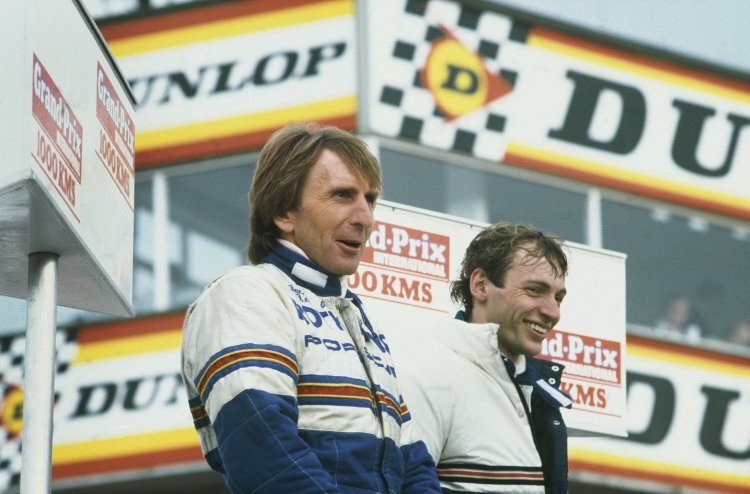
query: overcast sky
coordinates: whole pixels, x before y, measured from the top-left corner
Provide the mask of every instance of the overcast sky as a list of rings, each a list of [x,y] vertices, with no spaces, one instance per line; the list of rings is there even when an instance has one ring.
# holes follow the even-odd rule
[[[710,63],[743,72],[750,77],[750,0],[491,0],[498,4],[510,6],[516,9],[539,14],[564,22],[622,37]]]

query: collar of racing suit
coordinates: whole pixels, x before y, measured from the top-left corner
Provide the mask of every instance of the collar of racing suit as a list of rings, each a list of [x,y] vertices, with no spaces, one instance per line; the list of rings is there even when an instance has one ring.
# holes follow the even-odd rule
[[[347,277],[338,277],[330,273],[309,258],[296,246],[288,241],[278,240],[274,247],[260,262],[274,265],[286,274],[296,283],[310,290],[318,296],[327,296],[344,297],[350,299],[358,309],[363,321],[369,332],[362,329],[366,339],[376,337],[371,324],[363,308],[360,298],[350,290],[343,291],[342,283]]]
[[[510,376],[520,385],[525,385],[532,386],[537,393],[551,406],[568,408],[572,408],[572,401],[571,397],[556,386],[546,381],[536,366],[558,365],[560,364],[552,364],[542,360],[527,358],[525,360],[525,369],[520,373],[516,375],[516,367],[511,359],[501,354],[504,363]],[[466,322],[464,310],[456,313],[455,319]]]

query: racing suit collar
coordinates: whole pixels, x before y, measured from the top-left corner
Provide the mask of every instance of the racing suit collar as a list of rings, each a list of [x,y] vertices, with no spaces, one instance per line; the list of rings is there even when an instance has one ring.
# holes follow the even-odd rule
[[[364,310],[361,299],[350,290],[344,290],[343,286],[347,276],[338,277],[330,273],[307,257],[301,249],[292,243],[279,238],[273,249],[264,257],[260,260],[261,264],[266,263],[274,265],[299,285],[310,290],[317,295],[322,297],[327,296],[344,297],[349,299],[360,312],[365,328],[360,328],[366,340],[377,339],[378,335],[374,331],[371,323]]]
[[[307,257],[302,250],[290,242],[279,239],[272,250],[260,260],[260,264],[267,263],[276,266],[291,278],[298,284],[310,290],[319,296],[343,296],[342,279],[330,273]]]
[[[537,369],[531,365],[527,365],[527,359],[522,355],[523,359],[519,362],[518,369],[511,359],[503,355],[502,358],[510,376],[520,384],[532,386],[551,406],[558,407],[571,408],[572,401],[569,395],[546,382]],[[465,312],[459,309],[454,318],[462,321],[466,321]]]

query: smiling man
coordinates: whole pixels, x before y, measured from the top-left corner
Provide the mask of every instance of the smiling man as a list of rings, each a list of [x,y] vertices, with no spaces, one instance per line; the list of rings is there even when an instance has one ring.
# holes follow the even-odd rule
[[[250,194],[251,211],[249,257],[254,266],[238,267],[212,282],[189,309],[185,320],[182,348],[182,369],[192,412],[205,457],[213,469],[224,474],[227,486],[235,493],[407,493],[416,494],[440,492],[434,464],[422,442],[411,440],[410,414],[401,397],[396,372],[383,333],[371,324],[358,297],[346,289],[346,276],[355,273],[373,225],[373,211],[381,189],[380,166],[361,140],[336,128],[296,123],[276,132],[261,151]]]
[[[451,297],[464,307],[454,319],[440,320],[412,333],[411,338],[401,338],[392,345],[403,363],[401,379],[418,430],[436,463],[443,492],[502,493],[549,493],[562,494],[567,492],[567,433],[559,408],[572,406],[570,398],[558,389],[563,365],[532,357],[541,351],[543,341],[560,319],[560,308],[566,293],[565,280],[568,263],[560,239],[528,226],[498,223],[481,231],[470,244],[465,254],[459,279],[451,284]]]

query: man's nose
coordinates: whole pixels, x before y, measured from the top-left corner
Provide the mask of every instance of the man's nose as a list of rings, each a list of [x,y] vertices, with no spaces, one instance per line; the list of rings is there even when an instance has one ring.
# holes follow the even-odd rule
[[[351,220],[354,224],[360,225],[369,231],[372,227],[374,222],[374,216],[372,204],[363,196],[355,201],[354,209]]]
[[[560,316],[560,307],[555,295],[545,296],[541,308],[542,315],[548,319],[550,323],[554,326],[559,320]]]

